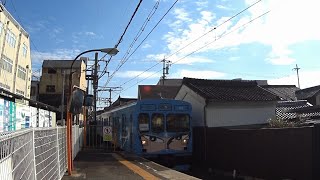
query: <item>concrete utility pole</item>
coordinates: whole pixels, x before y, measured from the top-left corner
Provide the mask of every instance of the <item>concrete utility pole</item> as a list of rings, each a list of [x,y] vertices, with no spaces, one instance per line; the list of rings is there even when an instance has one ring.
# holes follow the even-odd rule
[[[297,75],[298,84],[298,88],[300,88],[300,84],[299,75],[299,71],[301,68],[300,69],[296,63],[296,67],[292,69],[296,71]]]
[[[97,103],[97,96],[98,80],[98,68],[97,70],[98,66],[98,53],[95,53],[95,61],[94,68],[93,85],[94,101],[94,120],[96,123],[97,118],[96,120],[97,113],[96,111]]]
[[[170,65],[171,61],[163,59],[161,62],[163,62],[163,74],[161,78],[162,80],[162,85],[164,85],[164,82],[167,74],[168,76],[169,73],[169,68],[171,64]]]
[[[65,85],[65,71],[63,71],[63,78],[62,87],[62,91],[61,106],[61,117],[62,125],[65,126],[64,113],[64,103],[65,91],[64,93]]]

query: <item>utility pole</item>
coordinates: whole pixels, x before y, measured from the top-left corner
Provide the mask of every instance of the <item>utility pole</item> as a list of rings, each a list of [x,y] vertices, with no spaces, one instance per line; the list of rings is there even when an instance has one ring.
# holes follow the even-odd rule
[[[109,93],[109,97],[107,101],[109,103],[109,107],[112,103],[112,91],[120,91],[123,89],[120,87],[107,87],[97,90],[100,91],[108,91]],[[105,98],[101,98],[100,101],[104,101],[106,100],[102,100]]]
[[[298,84],[298,88],[300,88],[300,84],[299,75],[299,71],[301,68],[300,69],[296,63],[296,67],[292,69],[296,71],[297,75]]]
[[[167,74],[168,76],[169,73],[169,68],[171,64],[170,65],[171,61],[163,59],[161,62],[163,62],[163,74],[161,78],[162,80],[162,85],[164,85],[164,82]]]
[[[98,66],[98,54],[96,51],[95,56],[94,72],[93,81],[93,88],[94,98],[93,96],[94,100],[94,121],[95,123],[97,119],[96,118],[97,114],[96,110],[97,102],[97,96],[98,80],[98,68],[97,70]]]
[[[65,126],[64,113],[64,103],[65,91],[64,93],[65,85],[65,71],[63,71],[63,78],[62,87],[62,91],[61,106],[61,117],[62,125]]]

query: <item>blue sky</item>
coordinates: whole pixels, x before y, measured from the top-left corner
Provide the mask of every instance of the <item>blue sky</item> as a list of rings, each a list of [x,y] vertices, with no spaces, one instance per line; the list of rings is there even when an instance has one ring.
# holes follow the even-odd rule
[[[177,62],[170,67],[168,78],[175,78],[190,77],[212,79],[231,79],[235,78],[252,79],[268,79],[270,84],[297,84],[297,79],[293,69],[297,63],[301,68],[300,73],[301,87],[304,88],[320,84],[320,64],[318,58],[320,54],[320,28],[316,23],[320,14],[317,8],[320,2],[313,0],[296,1],[284,0],[263,0],[251,8],[206,35],[177,53],[176,52],[190,42],[212,29],[258,0],[240,0],[236,1],[228,0],[179,0],[174,7],[142,45],[120,69],[109,82],[107,86],[122,86],[125,91],[120,92],[122,97],[137,97],[137,84],[156,84],[161,75],[162,63],[156,66],[137,78],[123,85],[127,81],[149,68],[165,57],[172,62]],[[116,44],[129,20],[139,0],[127,0],[113,1],[97,0],[93,1],[73,0],[38,1],[34,0],[24,1],[11,0],[6,2],[6,7],[11,13],[25,28],[30,35],[32,43],[31,49],[34,70],[41,69],[42,59],[72,59],[81,52],[90,49],[112,47]],[[111,74],[125,54],[148,15],[158,0],[144,0],[133,21],[118,48],[120,52],[113,58],[108,67]],[[174,2],[173,0],[161,0],[156,11],[133,47],[131,53],[150,31]],[[235,29],[268,11],[270,12],[244,27]],[[212,43],[189,56],[185,56],[208,43]],[[108,77],[104,76],[100,81],[101,86],[106,84]],[[94,54],[86,54],[85,56],[94,59]],[[107,93],[100,96],[108,97]],[[102,68],[105,63],[101,63]],[[115,92],[114,97],[118,96]]]

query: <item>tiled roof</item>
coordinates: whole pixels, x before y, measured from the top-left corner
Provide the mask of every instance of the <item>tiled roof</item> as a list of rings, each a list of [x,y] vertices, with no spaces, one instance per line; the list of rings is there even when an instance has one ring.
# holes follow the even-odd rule
[[[133,102],[137,101],[137,98],[123,98],[119,96],[117,100],[114,102],[113,102],[111,106],[107,107],[104,108],[105,111],[110,110],[116,107],[127,104]]]
[[[174,99],[177,93],[180,88],[180,86],[171,86],[153,85],[139,85],[138,91],[139,91],[138,99],[142,100],[143,99]]]
[[[261,87],[269,91],[279,97],[281,100],[292,101],[296,100],[295,92],[300,89],[295,86],[296,85],[262,85]]]
[[[203,79],[183,78],[183,84],[187,86],[194,91],[206,99],[210,101],[220,102],[241,101],[275,101],[280,99],[273,94],[266,90],[258,86],[256,81],[238,80],[207,80]]]
[[[163,85],[163,82],[165,86],[181,86],[182,82],[183,79],[164,79],[166,80],[160,79],[157,84],[158,85]]]
[[[318,86],[316,86],[304,89],[297,91],[296,90],[296,94],[297,98],[303,100],[301,99],[305,99],[305,100],[312,97],[318,93],[319,91],[320,93],[320,85]]]

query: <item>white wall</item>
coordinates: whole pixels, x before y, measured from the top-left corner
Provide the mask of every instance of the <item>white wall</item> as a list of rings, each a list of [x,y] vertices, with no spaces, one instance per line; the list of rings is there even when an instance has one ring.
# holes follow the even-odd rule
[[[234,126],[245,125],[263,124],[267,123],[268,119],[275,116],[276,102],[238,102],[234,103],[228,102],[230,103],[209,103],[206,110],[207,123],[208,127]]]
[[[193,127],[196,126],[204,126],[204,113],[205,99],[197,94],[189,88],[187,86],[183,85],[180,89],[176,96],[175,100],[182,100],[191,103],[192,107],[192,119],[191,124]]]

